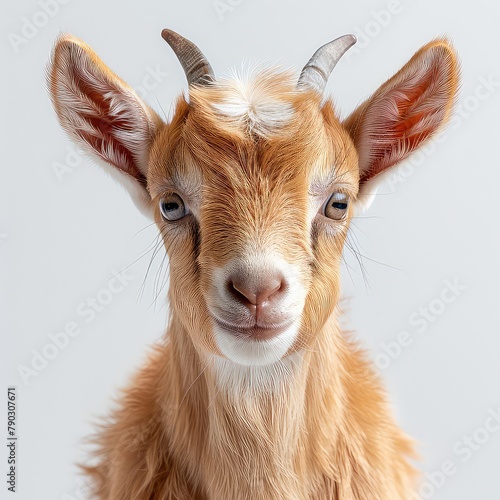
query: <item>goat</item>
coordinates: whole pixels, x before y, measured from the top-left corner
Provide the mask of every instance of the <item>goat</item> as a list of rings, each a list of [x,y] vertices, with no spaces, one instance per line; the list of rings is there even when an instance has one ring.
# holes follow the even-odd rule
[[[456,97],[460,70],[456,54],[448,39],[436,39],[423,47],[393,76],[344,120],[339,119],[331,100],[323,97],[328,77],[341,56],[356,42],[352,34],[341,37],[317,49],[296,80],[291,72],[275,68],[261,70],[248,78],[216,78],[208,60],[193,43],[168,29],[161,33],[182,63],[189,85],[188,97],[180,96],[169,124],[165,122],[80,39],[63,34],[55,44],[48,75],[51,98],[62,127],[126,187],[139,208],[157,223],[170,261],[169,324],[165,338],[154,349],[115,410],[97,434],[95,463],[83,466],[93,485],[96,499],[283,499],[388,500],[413,498],[418,476],[413,466],[414,444],[394,423],[378,375],[359,347],[338,325],[339,278],[342,249],[354,211],[368,205],[382,176],[437,132],[450,116]]]

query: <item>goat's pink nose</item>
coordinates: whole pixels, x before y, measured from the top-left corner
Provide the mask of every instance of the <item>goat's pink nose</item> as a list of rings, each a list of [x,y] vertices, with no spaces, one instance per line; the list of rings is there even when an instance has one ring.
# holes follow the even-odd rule
[[[251,309],[255,308],[259,309],[267,302],[276,297],[283,288],[284,284],[281,277],[271,277],[260,281],[259,283],[251,284],[242,279],[236,278],[229,282],[229,288],[234,297]]]

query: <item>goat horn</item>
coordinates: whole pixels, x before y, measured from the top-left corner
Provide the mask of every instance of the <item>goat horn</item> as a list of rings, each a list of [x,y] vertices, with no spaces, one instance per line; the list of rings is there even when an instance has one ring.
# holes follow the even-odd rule
[[[344,35],[320,47],[313,55],[303,69],[300,75],[298,82],[297,87],[307,88],[315,90],[320,93],[323,93],[330,75],[337,63],[347,50],[357,42],[355,35]]]
[[[173,31],[168,29],[164,29],[161,34],[163,39],[170,45],[180,62],[185,72],[187,78],[188,84],[206,84],[215,80],[213,69],[207,59],[195,44]]]

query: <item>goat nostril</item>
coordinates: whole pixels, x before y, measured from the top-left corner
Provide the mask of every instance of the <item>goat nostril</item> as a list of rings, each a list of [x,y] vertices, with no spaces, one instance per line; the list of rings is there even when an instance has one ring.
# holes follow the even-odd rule
[[[229,290],[234,297],[239,301],[245,304],[252,305],[256,305],[256,298],[257,298],[255,294],[253,294],[242,285],[234,281],[230,281],[228,285]]]
[[[260,291],[257,295],[257,304],[261,304],[268,300],[278,292],[282,287],[282,281],[277,279],[272,282],[267,284],[268,286]]]
[[[230,290],[234,297],[239,301],[245,304],[250,305],[256,305],[257,301],[257,295],[249,289],[240,281],[234,280],[229,283]]]
[[[230,290],[234,297],[240,301],[249,305],[258,306],[271,299],[275,294],[279,292],[284,288],[284,284],[282,280],[277,278],[274,278],[259,284],[261,286],[249,286],[245,283],[243,281],[237,280],[230,281],[228,285]]]

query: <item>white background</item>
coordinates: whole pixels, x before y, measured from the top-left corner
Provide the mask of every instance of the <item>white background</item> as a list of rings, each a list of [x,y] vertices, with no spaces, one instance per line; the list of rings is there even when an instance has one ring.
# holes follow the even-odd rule
[[[155,278],[164,250],[160,250],[140,292],[152,253],[142,256],[157,234],[119,187],[90,161],[67,153],[69,143],[56,121],[45,87],[44,72],[53,42],[60,32],[69,32],[84,39],[119,74],[157,109],[169,114],[175,96],[187,86],[179,63],[159,33],[167,26],[198,43],[219,75],[246,62],[278,62],[299,70],[320,45],[346,32],[358,35],[358,46],[338,64],[328,86],[343,117],[404,64],[419,47],[438,35],[447,34],[458,48],[464,72],[457,121],[442,135],[442,142],[404,163],[403,175],[385,184],[370,211],[355,221],[350,241],[358,245],[366,279],[353,253],[346,248],[343,285],[349,326],[378,363],[401,426],[419,442],[422,472],[433,476],[422,491],[424,497],[445,500],[486,500],[500,498],[500,424],[484,430],[489,414],[500,412],[500,378],[498,188],[500,172],[498,157],[500,97],[499,32],[500,5],[489,1],[341,1],[256,0],[138,1],[66,0],[44,15],[40,1],[6,1],[2,9],[0,45],[3,67],[1,100],[0,263],[1,395],[1,439],[5,440],[7,385],[18,386],[18,496],[6,493],[6,446],[2,441],[0,498],[78,500],[84,497],[73,463],[83,458],[81,440],[92,431],[91,420],[107,413],[115,396],[144,358],[148,345],[161,336],[166,320],[165,288],[154,305]],[[112,276],[128,266],[131,283],[92,319],[78,314],[82,303],[106,289]],[[82,330],[40,370],[23,380],[19,372],[22,366],[31,368],[33,357],[51,343],[51,338],[74,320]],[[447,280],[463,287],[448,305],[439,298]],[[403,331],[411,344],[398,348],[394,343]],[[436,473],[446,461],[453,472],[445,477]],[[420,307],[435,311],[424,321]],[[155,86],[147,75],[156,70]]]

